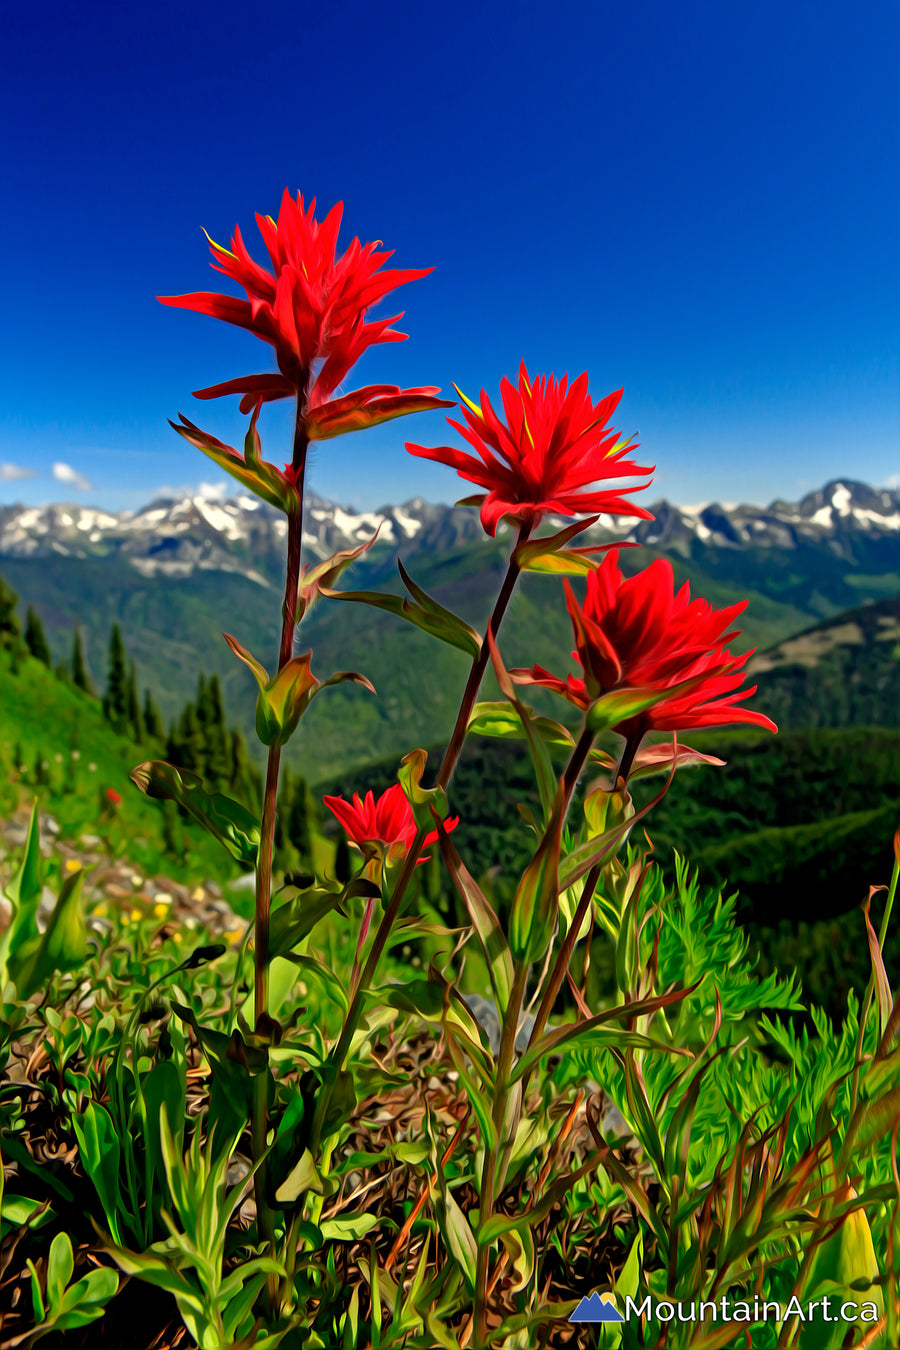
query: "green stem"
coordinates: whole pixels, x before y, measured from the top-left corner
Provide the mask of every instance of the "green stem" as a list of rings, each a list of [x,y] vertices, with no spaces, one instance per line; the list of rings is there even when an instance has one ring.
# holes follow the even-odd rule
[[[256,875],[254,943],[254,993],[255,1031],[266,1041],[270,1027],[269,1011],[270,921],[275,818],[281,749],[278,745],[269,746]],[[288,515],[287,557],[278,671],[291,659],[296,621],[301,549],[304,485],[308,440],[302,414],[306,399],[304,390],[298,395],[294,434],[292,466],[298,499],[297,511]],[[251,1130],[253,1161],[260,1164],[256,1173],[254,1186],[259,1234],[274,1257],[274,1219],[267,1197],[268,1171],[264,1156],[267,1147],[270,1070],[267,1057],[264,1070],[256,1077],[253,1087],[253,1110]],[[273,1314],[277,1282],[273,1278],[268,1282]]]
[[[349,1005],[340,1036],[329,1057],[329,1062],[338,1072],[341,1068],[362,1016],[364,997],[382,955],[422,850],[428,829],[424,825],[419,827],[406,856]],[[489,659],[489,649],[485,639],[478,655],[473,662],[460,705],[459,712],[438,773],[437,786],[444,789],[449,783],[463,745],[468,724]],[[489,621],[489,631],[495,638],[507,609],[520,573],[515,549],[527,539],[531,527],[523,524],[507,565],[507,570]],[[318,1095],[312,1126],[311,1148],[315,1157],[321,1141],[321,1132],[330,1094],[328,1086],[324,1084]]]
[[[556,959],[553,970],[542,997],[529,1040],[529,1049],[538,1042],[545,1029],[568,968],[581,925],[591,903],[603,865],[599,861],[588,873],[577,908]],[[522,1090],[524,1095],[529,1074],[522,1077]]]
[[[492,1110],[492,1118],[497,1138],[496,1149],[488,1148],[486,1140],[479,1203],[479,1230],[492,1216],[497,1191],[502,1190],[505,1168],[502,1158],[512,1141],[504,1134],[509,1100],[509,1078],[515,1055],[515,1043],[527,977],[527,966],[517,964],[509,1001],[502,1028],[497,1060],[496,1089]],[[487,1287],[490,1264],[490,1243],[478,1240],[475,1291],[473,1315],[475,1350],[482,1350],[487,1342]]]
[[[856,1110],[858,1092],[860,1068],[867,1024],[874,995],[875,981],[875,972],[873,968],[867,988],[860,1020],[857,1045],[856,1064],[854,1072],[851,1097],[851,1113]],[[895,859],[892,874],[879,931],[879,947],[883,951],[892,910],[900,876],[900,852],[895,847]]]

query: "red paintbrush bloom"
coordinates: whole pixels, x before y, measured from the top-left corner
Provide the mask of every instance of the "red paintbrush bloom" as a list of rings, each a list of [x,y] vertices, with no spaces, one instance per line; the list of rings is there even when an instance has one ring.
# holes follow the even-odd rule
[[[115,789],[109,788],[106,791],[106,796],[107,800],[111,806],[115,807],[121,804],[122,797]]]
[[[750,653],[733,656],[725,644],[740,634],[728,627],[748,602],[715,611],[704,599],[691,600],[687,581],[676,594],[671,563],[661,559],[629,579],[618,568],[616,549],[609,552],[598,569],[588,576],[585,604],[580,606],[567,580],[564,584],[577,647],[573,655],[583,668],[583,678],[559,678],[536,666],[533,670],[511,672],[520,683],[535,683],[550,688],[586,711],[611,694],[610,710],[621,709],[614,728],[634,744],[648,731],[671,731],[748,722],[775,731],[777,726],[763,714],[736,705],[754,693],[756,686],[741,690]]]
[[[321,223],[315,220],[315,199],[307,209],[300,194],[295,201],[285,189],[277,222],[270,217],[255,216],[274,268],[271,272],[251,259],[237,226],[229,250],[209,240],[215,268],[244,288],[247,300],[210,292],[159,298],[163,303],[200,312],[247,329],[274,347],[280,374],[248,375],[196,392],[200,398],[242,393],[241,412],[247,412],[257,404],[295,395],[302,398],[309,423],[309,439],[321,439],[409,412],[453,404],[433,397],[438,389],[431,387],[402,391],[394,386],[375,386],[355,392],[350,425],[340,425],[342,409],[327,407],[330,396],[365,350],[373,344],[403,340],[406,336],[389,326],[403,315],[366,323],[366,311],[396,287],[424,276],[434,269],[379,270],[392,254],[355,238],[341,257],[335,256],[343,203],[336,204]],[[316,433],[320,419],[329,423],[321,437]]]
[[[416,825],[411,805],[399,783],[387,789],[376,802],[371,789],[363,799],[354,792],[352,804],[339,797],[324,797],[323,801],[341,823],[350,840],[365,850],[365,845],[382,843],[391,857],[402,857],[408,850],[416,835]],[[443,828],[449,832],[458,824],[458,816],[443,821]],[[439,836],[437,830],[426,834],[424,846],[434,843]],[[420,857],[420,863],[428,860]]]
[[[588,393],[588,375],[584,372],[569,388],[567,375],[558,382],[552,375],[532,380],[522,362],[517,390],[505,377],[500,383],[506,423],[496,415],[483,389],[480,408],[461,395],[466,426],[447,418],[477,452],[479,458],[445,445],[431,450],[409,442],[405,446],[411,454],[442,462],[456,469],[460,476],[487,489],[486,495],[467,499],[470,504],[480,504],[482,525],[491,537],[504,514],[535,525],[544,514],[574,515],[598,512],[652,519],[652,515],[620,494],[641,489],[589,491],[591,485],[605,479],[647,474],[653,471],[625,458],[628,448],[607,425],[622,395],[621,389],[594,405]]]

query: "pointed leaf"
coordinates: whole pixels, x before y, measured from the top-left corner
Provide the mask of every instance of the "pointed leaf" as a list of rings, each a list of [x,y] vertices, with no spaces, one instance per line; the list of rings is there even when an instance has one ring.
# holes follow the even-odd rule
[[[445,863],[464,902],[484,952],[495,1001],[502,1019],[508,1006],[514,975],[512,956],[497,915],[464,865],[442,824],[437,822],[438,840]]]
[[[299,499],[296,487],[273,465],[258,458],[248,463],[240,453],[199,428],[179,413],[182,426],[170,421],[170,426],[186,440],[213,460],[217,465],[254,494],[288,515],[296,514],[299,510]],[[258,414],[260,405],[258,401],[254,419]],[[254,449],[258,455],[258,449],[254,444]]]
[[[527,739],[528,735],[522,719],[516,709],[506,702],[477,702],[473,708],[466,731],[471,734],[510,739]],[[531,714],[530,725],[540,738],[547,743],[571,748],[575,742],[573,736],[562,724],[545,717]]]
[[[151,798],[176,801],[196,819],[208,833],[218,840],[235,859],[246,866],[256,866],[259,841],[259,824],[255,816],[239,803],[219,793],[208,793],[200,777],[186,770],[180,770],[164,761],[147,761],[133,768],[130,777],[137,787]]]
[[[14,963],[10,972],[15,980],[20,998],[27,998],[47,981],[55,971],[70,971],[78,968],[84,962],[87,952],[87,929],[83,912],[81,895],[84,873],[82,869],[64,879],[55,906],[48,919],[46,928],[35,949],[29,948],[30,955],[26,957],[24,953],[21,968]]]

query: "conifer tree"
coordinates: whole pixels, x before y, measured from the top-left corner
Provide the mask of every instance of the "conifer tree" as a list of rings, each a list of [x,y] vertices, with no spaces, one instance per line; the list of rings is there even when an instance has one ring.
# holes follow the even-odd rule
[[[129,730],[135,742],[139,744],[144,740],[144,730],[138,698],[135,666],[132,660],[128,667],[128,673],[126,681],[126,713]]]
[[[149,739],[162,740],[164,736],[164,730],[160,711],[148,687],[145,691],[145,697],[143,709],[143,721],[146,735]]]
[[[170,723],[168,735],[166,740],[165,757],[166,761],[177,767],[181,767],[181,750],[177,724],[174,719]]]
[[[281,771],[275,819],[273,843],[275,856],[280,866],[290,865],[294,861],[287,829],[292,796],[294,790],[288,765],[284,764]]]
[[[305,780],[301,775],[293,786],[286,825],[287,836],[303,861],[309,864],[312,860],[312,841],[311,818],[314,814],[313,801]]]
[[[0,578],[0,646],[9,647],[19,638],[21,630],[19,620],[16,611],[19,597],[1,575]]]
[[[72,680],[75,687],[89,694],[93,694],[93,689],[84,658],[82,639],[80,626],[76,625],[73,641],[73,649],[71,666]]]
[[[106,693],[103,700],[103,709],[105,717],[118,730],[124,729],[128,716],[126,656],[121,630],[118,622],[113,622],[110,635],[109,662]]]
[[[188,703],[183,710],[179,722],[178,729],[180,745],[181,762],[179,766],[203,777],[204,772],[203,739],[195,705]]]
[[[204,752],[207,778],[210,785],[220,790],[226,786],[229,780],[230,764],[230,754],[229,735],[226,725],[220,683],[217,675],[213,674],[206,685],[206,694],[205,717],[203,725]]]
[[[40,618],[35,610],[29,605],[27,610],[26,623],[24,638],[26,646],[33,657],[49,667],[51,663],[51,654]]]
[[[336,879],[342,884],[346,884],[351,878],[353,874],[352,863],[348,844],[345,834],[341,832],[338,841],[334,865]]]

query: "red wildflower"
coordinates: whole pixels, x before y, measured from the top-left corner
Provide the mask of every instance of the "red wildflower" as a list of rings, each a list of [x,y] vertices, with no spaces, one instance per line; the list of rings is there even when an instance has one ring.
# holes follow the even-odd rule
[[[208,291],[160,298],[163,303],[200,312],[247,329],[274,347],[280,373],[245,376],[196,392],[203,399],[240,392],[242,413],[258,404],[290,396],[301,397],[307,415],[309,439],[320,439],[425,408],[453,405],[434,398],[436,387],[401,390],[395,386],[370,386],[329,405],[327,400],[365,350],[373,344],[403,340],[407,336],[389,327],[401,314],[367,324],[365,311],[396,287],[426,275],[433,269],[379,271],[393,252],[378,251],[375,242],[362,245],[357,237],[339,259],[335,256],[343,203],[336,204],[321,223],[315,220],[315,199],[307,209],[300,194],[295,202],[286,188],[277,221],[257,214],[256,219],[272,263],[273,272],[257,264],[249,254],[237,226],[229,250],[209,239],[214,267],[246,290],[247,300]],[[353,413],[350,426],[340,425],[346,410]],[[351,398],[352,409],[341,407]],[[319,422],[327,423],[318,436]]]
[[[411,805],[399,783],[387,789],[376,801],[370,789],[363,801],[357,793],[353,794],[352,804],[339,797],[324,797],[323,801],[341,823],[350,840],[362,848],[369,844],[383,844],[392,857],[403,857],[416,836],[416,825]],[[448,833],[457,826],[459,817],[452,817],[442,823]],[[439,833],[435,830],[426,835],[423,844],[427,846],[435,842]],[[420,857],[420,863],[428,860]]]
[[[106,793],[106,797],[109,803],[114,807],[121,804],[122,798],[118,792],[112,788],[107,788]]]
[[[665,697],[617,722],[616,730],[635,745],[646,732],[749,723],[777,731],[775,724],[765,715],[736,705],[754,693],[757,686],[742,690],[745,664],[752,652],[734,657],[725,645],[740,633],[727,630],[747,601],[716,611],[703,599],[691,600],[687,581],[676,594],[671,563],[661,559],[629,579],[618,568],[615,548],[588,577],[586,601],[582,607],[565,580],[567,602],[577,645],[573,656],[582,666],[584,677],[560,679],[537,666],[530,671],[511,671],[520,683],[537,683],[553,690],[586,711],[606,695],[618,691],[644,691],[650,696],[669,690]]]
[[[628,447],[607,425],[623,393],[620,389],[594,405],[588,393],[588,375],[584,373],[568,388],[568,375],[557,381],[552,375],[532,380],[522,362],[517,390],[505,377],[500,384],[506,423],[498,417],[483,389],[480,408],[460,394],[466,426],[447,418],[477,452],[480,459],[447,445],[430,449],[406,442],[409,453],[442,462],[457,470],[461,477],[487,488],[487,493],[466,500],[471,504],[480,504],[483,528],[493,537],[498,522],[505,514],[534,525],[546,513],[568,515],[598,512],[652,519],[652,515],[614,491],[587,491],[598,480],[647,474],[653,471],[625,458]]]

